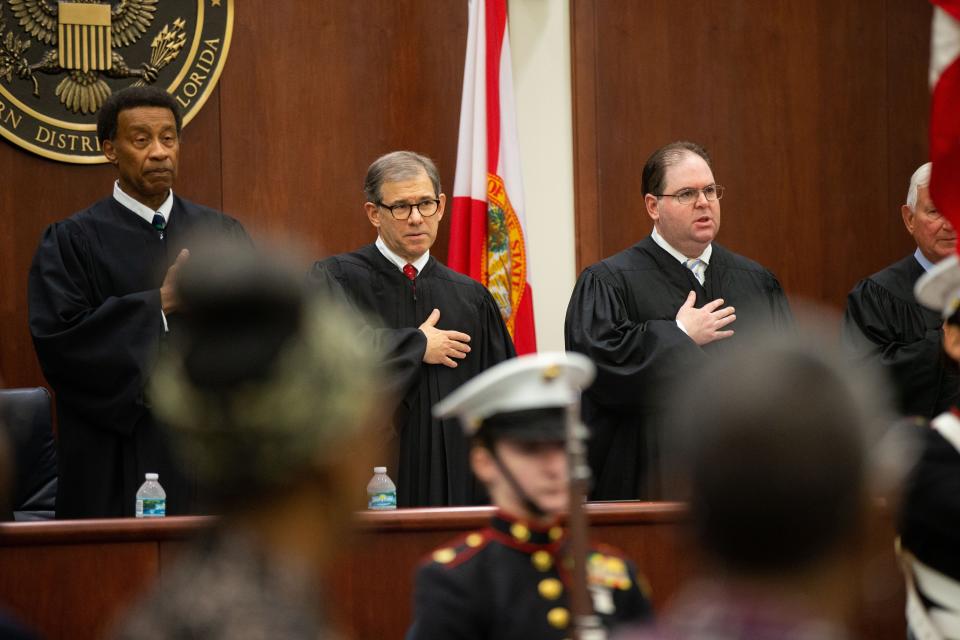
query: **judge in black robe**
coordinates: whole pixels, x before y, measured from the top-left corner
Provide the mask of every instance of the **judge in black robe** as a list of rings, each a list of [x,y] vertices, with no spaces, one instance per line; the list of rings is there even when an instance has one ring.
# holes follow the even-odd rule
[[[845,345],[858,359],[878,365],[889,374],[897,395],[897,406],[903,415],[918,416],[930,419],[960,403],[960,374],[957,363],[947,356],[942,349],[943,321],[941,314],[918,303],[913,292],[916,281],[926,272],[915,253],[859,282],[848,296],[842,327],[842,338]]]
[[[709,358],[724,353],[756,332],[771,328],[788,328],[792,323],[788,302],[775,276],[760,265],[715,243],[702,287],[687,268],[648,237],[632,247],[585,269],[579,278],[567,310],[565,336],[568,349],[586,354],[597,364],[597,380],[583,395],[583,417],[593,433],[588,452],[594,476],[593,500],[660,497],[659,478],[645,475],[648,470],[655,473],[659,454],[658,430],[671,392],[683,383],[685,377]],[[700,347],[678,327],[675,317],[691,290],[696,292],[696,308],[718,298],[736,309],[737,320],[728,327],[735,330],[735,336]]]
[[[516,354],[513,343],[496,301],[482,284],[445,266],[429,254],[445,211],[446,197],[442,192],[438,170],[430,158],[410,151],[394,151],[377,158],[367,170],[364,187],[366,216],[377,232],[377,242],[350,253],[331,257],[315,264],[310,277],[323,287],[336,290],[360,311],[357,330],[379,346],[389,378],[382,398],[396,401],[392,425],[383,435],[390,473],[396,472],[398,505],[403,507],[476,504],[487,501],[468,464],[469,444],[454,420],[436,420],[432,414],[433,406],[476,374]],[[359,318],[370,316],[377,325]]]
[[[661,423],[670,401],[708,357],[717,357],[759,332],[786,328],[792,324],[788,303],[777,279],[764,267],[713,242],[720,227],[723,187],[715,181],[708,153],[696,143],[683,141],[669,144],[655,151],[644,165],[641,185],[646,211],[654,223],[653,233],[630,248],[585,269],[578,279],[566,313],[565,340],[567,349],[584,353],[597,364],[597,380],[583,395],[583,417],[591,432],[588,455],[594,479],[593,499],[604,500],[663,497],[660,463],[660,432],[670,427]]]
[[[235,219],[175,196],[163,240],[153,226],[111,196],[64,220],[50,225],[43,234],[29,274],[29,317],[35,348],[45,376],[55,392],[57,405],[59,478],[56,508],[58,518],[79,518],[133,516],[136,492],[147,472],[156,472],[167,495],[167,515],[193,512],[196,502],[194,483],[172,457],[164,432],[154,420],[144,390],[154,359],[167,334],[161,309],[160,288],[166,273],[182,249],[203,250],[188,242],[191,237],[208,234],[246,239],[244,228]],[[166,317],[170,331],[175,331],[176,314]]]
[[[951,223],[938,211],[929,194],[931,163],[924,163],[912,174],[905,204],[901,205],[901,214],[906,229],[918,246],[913,254],[859,282],[849,294],[842,329],[843,341],[855,358],[880,367],[886,371],[896,390],[898,408],[905,415],[919,416],[930,419],[957,404],[960,399],[960,375],[957,363],[945,355],[942,348],[943,322],[939,312],[919,305],[914,295],[914,286],[918,279],[935,264],[956,253],[957,234]]]
[[[487,368],[515,355],[514,346],[496,303],[486,288],[476,281],[454,271],[431,257],[414,281],[409,280],[398,267],[387,259],[373,243],[354,252],[331,257],[314,265],[312,276],[315,280],[335,279],[351,302],[380,323],[376,328],[366,328],[367,335],[379,343],[399,399],[391,428],[384,433],[385,443],[396,469],[398,505],[402,507],[478,504],[485,501],[485,495],[468,466],[469,443],[454,419],[437,420],[432,417],[432,407],[456,388]],[[440,309],[439,328],[455,329],[469,335],[471,352],[454,368],[422,362],[427,340],[418,328],[434,309]]]

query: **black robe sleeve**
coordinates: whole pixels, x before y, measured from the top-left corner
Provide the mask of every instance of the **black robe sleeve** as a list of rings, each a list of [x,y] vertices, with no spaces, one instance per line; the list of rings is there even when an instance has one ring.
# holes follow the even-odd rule
[[[308,274],[308,284],[316,290],[352,310],[357,321],[361,338],[369,341],[377,352],[381,354],[387,375],[387,391],[397,398],[403,397],[419,382],[423,357],[426,351],[427,341],[425,334],[417,328],[402,328],[394,329],[378,327],[373,317],[359,309],[346,292],[338,276],[337,262],[317,261]]]
[[[70,405],[91,424],[128,434],[144,408],[143,389],[163,331],[159,288],[100,299],[96,262],[84,237],[70,220],[52,225],[44,232],[29,273],[29,323],[38,357],[45,375],[62,401]]]
[[[586,269],[578,279],[567,310],[565,325],[566,349],[583,353],[593,360],[597,368],[597,378],[589,392],[596,401],[608,407],[628,408],[643,404],[648,400],[644,390],[667,388],[667,383],[706,357],[700,347],[677,326],[675,319],[650,319],[636,322],[629,317],[623,294],[614,283],[597,275],[593,269]]]
[[[843,317],[841,337],[846,348],[861,362],[869,362],[887,371],[898,391],[900,410],[906,414],[916,414],[931,417],[944,408],[938,406],[937,394],[942,385],[944,370],[948,367],[942,348],[942,336],[941,321],[934,312],[926,314],[915,304],[902,300],[872,280],[866,279],[858,284],[848,295],[847,306]]]

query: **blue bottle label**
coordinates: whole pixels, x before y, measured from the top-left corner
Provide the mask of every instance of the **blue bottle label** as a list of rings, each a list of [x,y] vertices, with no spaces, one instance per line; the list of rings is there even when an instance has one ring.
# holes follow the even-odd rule
[[[397,507],[396,492],[380,492],[382,493],[371,494],[369,497],[369,501],[368,505],[369,509],[374,510],[396,509]]]
[[[143,506],[142,511],[143,517],[165,517],[165,499],[159,499],[145,498],[141,501]]]

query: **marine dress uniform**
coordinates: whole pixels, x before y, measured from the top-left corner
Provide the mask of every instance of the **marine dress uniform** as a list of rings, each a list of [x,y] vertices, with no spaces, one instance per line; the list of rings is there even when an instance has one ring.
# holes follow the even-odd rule
[[[562,639],[572,636],[573,622],[570,606],[571,577],[568,540],[558,515],[536,518],[510,514],[501,507],[486,528],[457,538],[428,556],[418,570],[415,587],[414,620],[406,640],[475,639],[519,640]],[[494,440],[507,436],[513,440],[564,441],[566,405],[576,401],[580,388],[592,379],[592,364],[580,354],[545,354],[523,357],[496,366],[469,383],[437,409],[461,415],[467,435],[474,438],[474,445],[491,447]],[[623,622],[637,623],[650,617],[651,609],[642,578],[621,552],[609,546],[591,545],[586,556],[587,584],[594,610],[607,630]]]

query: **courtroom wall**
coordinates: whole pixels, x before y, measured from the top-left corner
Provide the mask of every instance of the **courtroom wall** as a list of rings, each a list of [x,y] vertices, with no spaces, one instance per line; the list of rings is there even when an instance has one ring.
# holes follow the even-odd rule
[[[703,143],[712,153],[717,181],[726,186],[719,242],[774,269],[792,300],[805,297],[840,308],[854,283],[913,250],[898,214],[912,171],[927,159],[928,90],[927,85],[931,4],[909,0],[718,0],[574,0],[572,7],[574,118],[577,203],[578,261],[580,268],[622,249],[649,232],[651,225],[643,209],[640,180],[644,159],[657,147],[679,138]]]
[[[238,218],[256,238],[278,235],[296,239],[309,255],[341,252],[373,240],[363,209],[362,182],[366,167],[374,156],[396,148],[412,148],[432,156],[437,162],[449,194],[452,190],[467,21],[466,3],[420,1],[399,3],[392,0],[339,0],[317,3],[241,0],[236,3],[236,19],[231,50],[218,87],[196,119],[184,130],[180,177],[174,191],[190,199],[222,209]],[[35,359],[26,320],[26,275],[43,227],[111,193],[113,170],[107,165],[79,166],[60,164],[24,152],[5,142],[0,143],[0,376],[7,386],[42,384],[43,379]],[[447,240],[445,225],[435,252],[445,259]]]
[[[573,132],[563,129],[562,81],[545,93],[529,87],[543,78],[542,66],[566,18],[567,0],[512,0],[514,65],[521,124],[539,109],[546,125],[520,132],[528,209],[542,229],[555,216],[558,251],[534,263],[535,286],[554,298],[537,323],[562,323],[558,310],[580,268],[633,242],[650,228],[640,208],[639,175],[643,160],[658,145],[681,136],[702,141],[714,152],[718,179],[727,185],[721,242],[774,268],[793,299],[803,295],[838,306],[854,281],[905,253],[910,248],[897,213],[911,170],[925,158],[928,93],[926,83],[930,9],[926,2],[893,0],[810,1],[572,0],[569,7],[573,74]],[[309,255],[348,250],[372,239],[360,205],[362,173],[373,156],[400,147],[421,150],[437,159],[448,194],[452,189],[467,20],[465,1],[342,0],[314,3],[237,1],[232,47],[218,88],[184,134],[177,193],[236,215],[258,239],[271,235],[295,236]],[[7,386],[42,384],[26,325],[26,274],[42,228],[111,192],[111,167],[65,165],[31,155],[2,140],[0,144],[0,376]],[[568,60],[561,49],[548,76],[566,73]],[[444,224],[435,254],[445,259],[448,226]],[[571,182],[576,186],[575,207],[561,204],[572,196]],[[577,244],[576,266],[571,265],[572,242]]]

